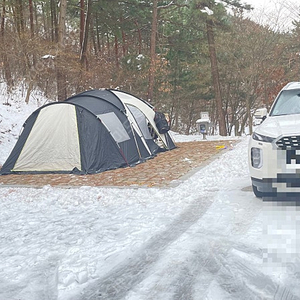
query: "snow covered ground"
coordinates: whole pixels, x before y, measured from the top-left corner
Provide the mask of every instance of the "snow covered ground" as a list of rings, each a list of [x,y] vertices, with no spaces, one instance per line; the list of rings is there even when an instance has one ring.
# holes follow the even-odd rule
[[[243,137],[239,144],[174,188],[108,188],[86,187],[63,189],[46,186],[40,189],[0,187],[0,300],[68,300],[123,299],[130,300],[207,299],[211,300],[236,299],[300,299],[300,256],[299,237],[300,213],[295,203],[266,203],[254,197],[251,191],[247,162],[247,137]],[[0,102],[0,164],[4,162],[15,142],[22,124],[29,115],[43,100],[31,99],[29,105],[25,106],[21,99],[10,106],[3,105],[3,97]],[[196,136],[188,137],[175,134],[175,140],[182,141],[202,139]]]

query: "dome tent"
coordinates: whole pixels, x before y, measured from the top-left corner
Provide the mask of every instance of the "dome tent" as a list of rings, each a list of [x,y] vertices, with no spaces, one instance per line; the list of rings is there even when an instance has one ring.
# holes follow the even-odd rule
[[[91,90],[73,96],[62,102],[51,103],[41,107],[31,114],[24,124],[22,132],[13,150],[1,169],[0,174],[23,173],[73,173],[84,174],[95,173],[126,166],[131,166],[153,157],[160,151],[174,149],[175,145],[170,137],[158,136],[164,141],[163,146],[159,147],[145,130],[145,124],[151,124],[154,120],[149,120],[150,116],[135,106],[130,109],[123,103],[117,95],[117,91],[109,90]],[[125,93],[119,92],[134,98],[136,102],[142,102],[154,112],[152,108],[140,99]]]

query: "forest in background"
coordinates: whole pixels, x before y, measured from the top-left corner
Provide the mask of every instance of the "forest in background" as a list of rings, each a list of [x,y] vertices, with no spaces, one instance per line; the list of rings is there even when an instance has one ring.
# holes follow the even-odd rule
[[[214,0],[130,0],[123,1],[111,0],[27,0],[0,0],[0,50],[1,80],[6,82],[9,91],[20,85],[25,86],[27,93],[23,101],[28,101],[30,93],[37,89],[41,90],[52,101],[61,101],[72,95],[89,89],[106,88],[117,88],[149,101],[159,110],[169,114],[172,130],[188,134],[196,130],[195,121],[199,119],[201,111],[208,111],[213,122],[218,127],[221,135],[242,134],[247,126],[251,128],[254,109],[264,106],[268,108],[281,88],[289,81],[298,81],[300,68],[300,20],[294,20],[294,28],[288,31],[276,30],[256,23],[245,17],[245,13],[250,7],[235,0],[218,1]]]

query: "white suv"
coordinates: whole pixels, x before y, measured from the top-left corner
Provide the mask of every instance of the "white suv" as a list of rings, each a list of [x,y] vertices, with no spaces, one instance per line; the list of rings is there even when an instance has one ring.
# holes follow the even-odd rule
[[[276,98],[270,110],[269,115],[264,116],[261,124],[257,127],[250,140],[249,145],[249,166],[253,190],[254,194],[258,197],[265,197],[282,196],[286,198],[297,196],[300,201],[300,82],[291,82],[282,89]]]

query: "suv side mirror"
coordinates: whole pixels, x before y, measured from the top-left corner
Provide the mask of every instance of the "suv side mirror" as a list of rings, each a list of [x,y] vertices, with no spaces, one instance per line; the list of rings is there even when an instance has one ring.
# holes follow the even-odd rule
[[[258,119],[262,119],[267,116],[267,109],[265,108],[259,108],[261,109],[257,109],[254,114],[254,117]]]
[[[259,108],[261,109],[257,109],[254,114],[254,124],[257,125],[263,122],[267,117],[267,109],[265,108]]]

